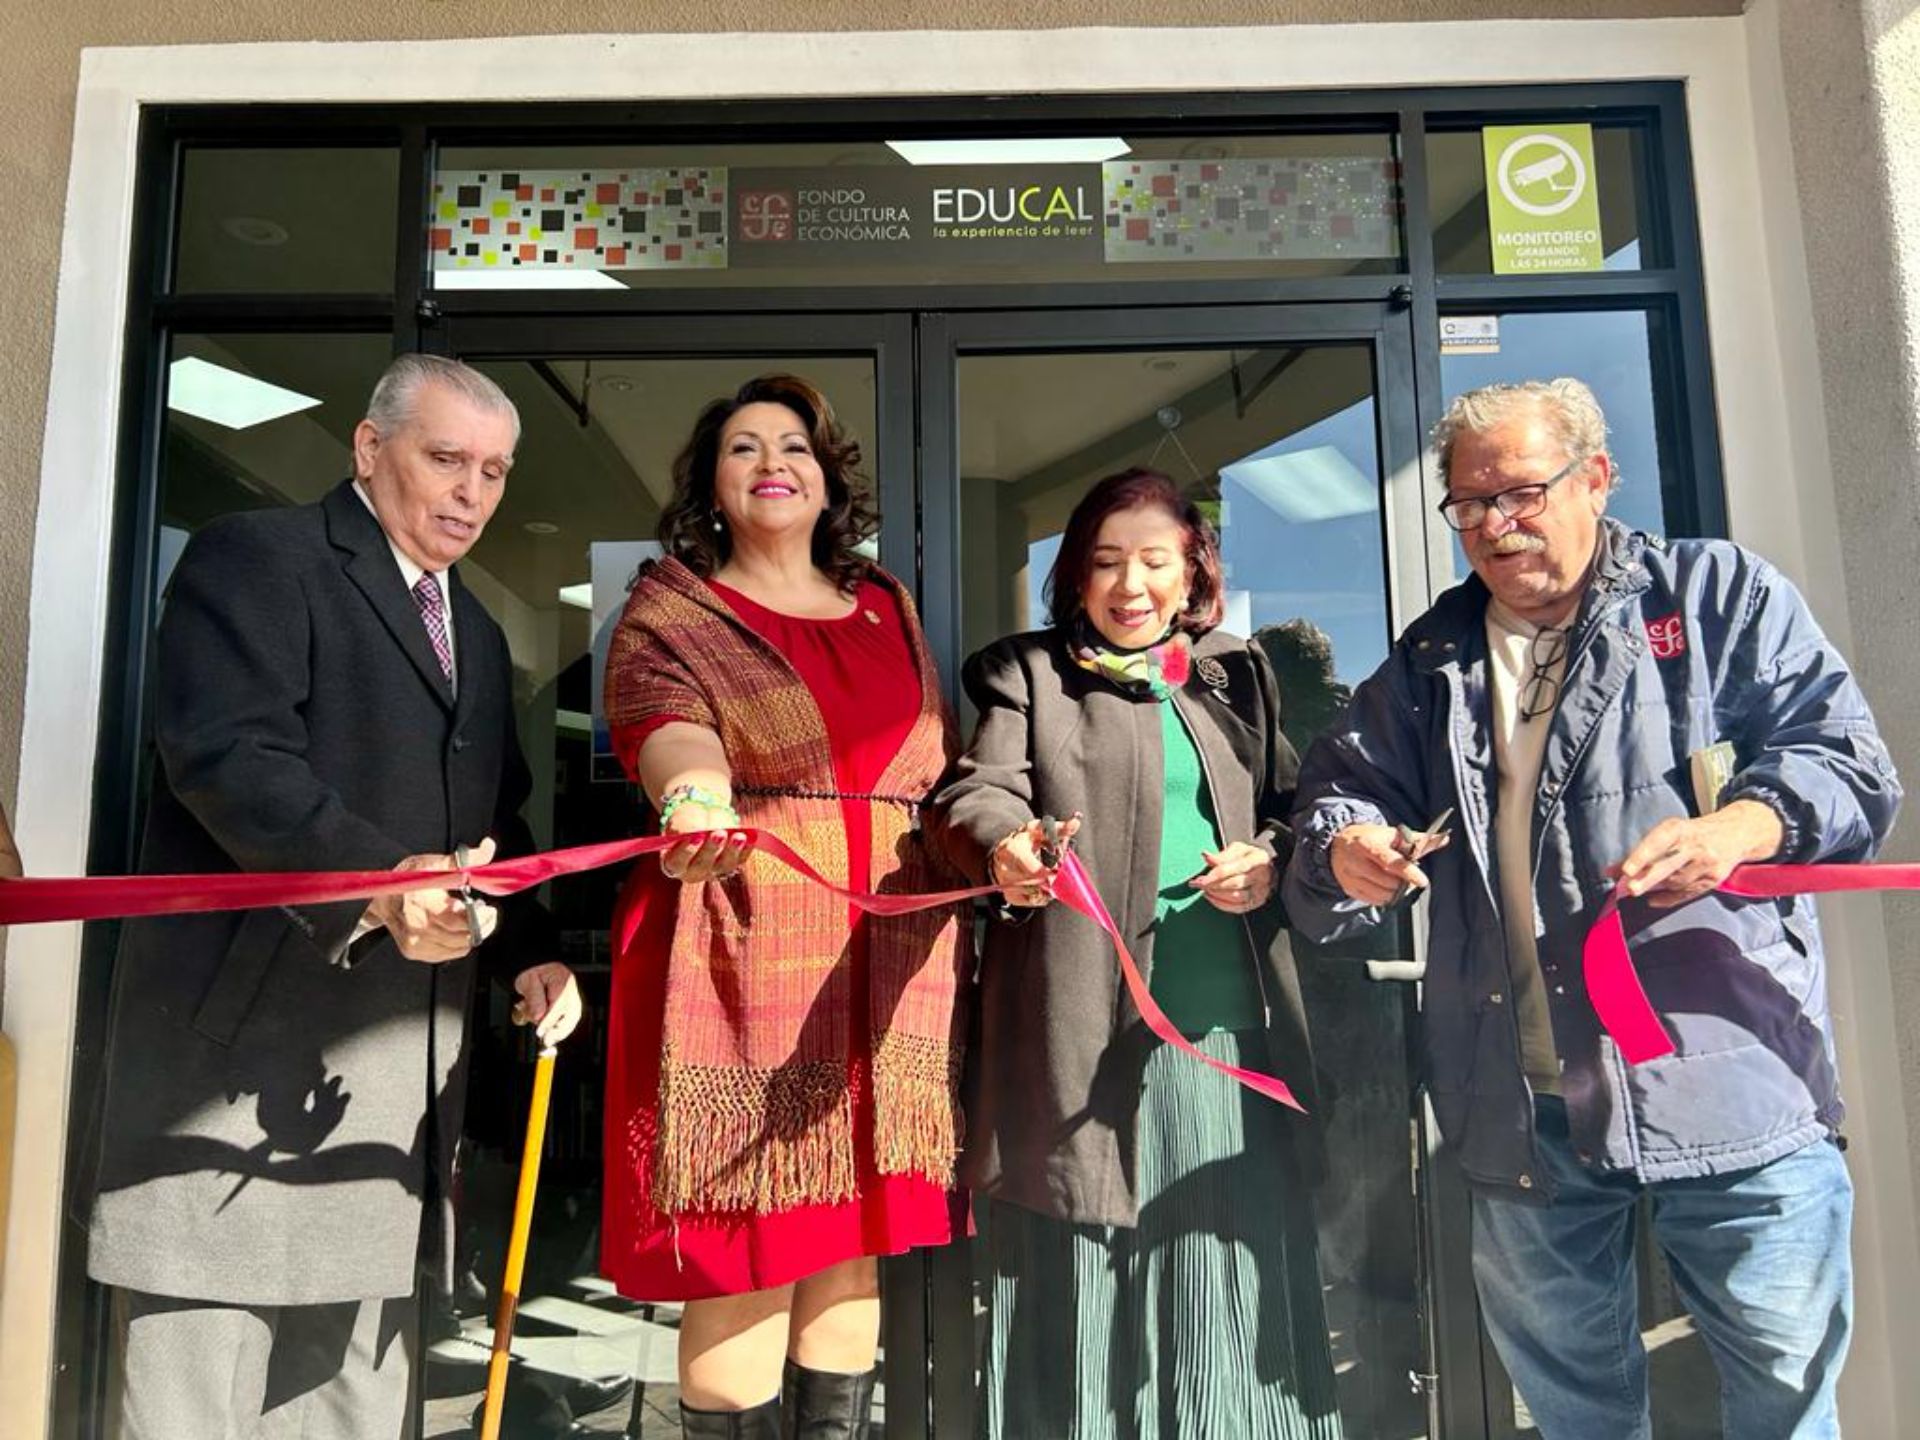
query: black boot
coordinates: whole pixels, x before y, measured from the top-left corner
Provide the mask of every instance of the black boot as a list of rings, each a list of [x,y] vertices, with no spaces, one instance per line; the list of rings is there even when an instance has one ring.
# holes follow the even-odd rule
[[[865,1440],[868,1435],[877,1368],[858,1374],[824,1372],[802,1367],[790,1359],[785,1364],[783,1419],[783,1440]]]
[[[683,1436],[688,1440],[780,1440],[781,1400],[776,1397],[745,1411],[710,1411],[693,1409],[682,1403],[680,1409]]]

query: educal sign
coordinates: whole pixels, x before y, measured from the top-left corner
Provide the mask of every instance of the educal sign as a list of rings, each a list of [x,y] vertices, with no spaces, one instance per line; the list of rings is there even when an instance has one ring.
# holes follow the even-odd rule
[[[732,265],[736,267],[958,264],[1101,263],[1104,202],[1100,166],[855,168],[732,171]]]
[[[1492,270],[1499,275],[1599,270],[1604,263],[1591,126],[1586,124],[1485,127],[1483,134]]]

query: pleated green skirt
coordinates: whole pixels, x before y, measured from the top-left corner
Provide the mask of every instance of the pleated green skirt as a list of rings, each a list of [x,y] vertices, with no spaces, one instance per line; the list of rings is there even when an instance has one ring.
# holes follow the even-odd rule
[[[996,1201],[988,1213],[989,1313],[980,1395],[980,1434],[993,1440],[1338,1440],[1342,1432],[1322,1299],[1312,1202],[1294,1177],[1287,1122],[1275,1104],[1163,1045],[1147,1063],[1139,1123],[1139,1228],[1067,1223]],[[1255,1069],[1266,1065],[1263,1037],[1256,1032],[1217,1032],[1196,1043],[1210,1055]]]

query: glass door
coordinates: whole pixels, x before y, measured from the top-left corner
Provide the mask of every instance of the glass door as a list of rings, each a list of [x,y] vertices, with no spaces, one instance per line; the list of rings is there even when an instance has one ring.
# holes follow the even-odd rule
[[[461,571],[507,632],[515,666],[520,737],[536,779],[527,815],[542,849],[641,834],[647,815],[611,753],[599,702],[606,642],[638,563],[650,556],[675,457],[704,406],[764,372],[793,372],[815,383],[859,442],[883,520],[876,556],[911,582],[915,564],[910,329],[908,318],[755,316],[674,321],[452,321],[443,333],[447,349],[493,377],[517,403],[524,425],[515,471],[500,509]],[[516,1357],[505,1434],[679,1435],[676,1348],[679,1306],[626,1301],[598,1273],[606,1003],[611,972],[608,927],[621,874],[604,870],[547,886],[566,961],[581,979],[589,1017],[561,1049],[526,1277],[513,1340]],[[472,1030],[474,1049],[461,1168],[461,1294],[427,1321],[422,1435],[465,1436],[484,1386],[493,1291],[501,1271],[531,1077],[529,1040],[509,1023],[507,995],[498,991],[477,996]],[[888,1276],[887,1370],[878,1410],[923,1406],[925,1363],[921,1295],[910,1277]]]
[[[1384,304],[922,316],[920,337],[925,622],[949,666],[1001,635],[1046,624],[1042,589],[1070,510],[1096,479],[1136,465],[1160,469],[1194,497],[1219,526],[1226,577],[1228,630],[1256,641],[1275,663],[1288,736],[1301,751],[1339,712],[1353,687],[1383,660],[1393,634],[1427,604],[1430,537],[1424,521],[1406,314]],[[1346,1435],[1357,1440],[1405,1440],[1430,1434],[1431,1349],[1421,1321],[1429,1291],[1417,1168],[1426,1147],[1410,1057],[1418,965],[1411,934],[1399,930],[1337,949],[1299,946],[1302,983],[1315,1040],[1332,1181],[1321,1194],[1318,1219],[1325,1307]],[[975,1205],[981,1239],[928,1259],[934,1354],[934,1430],[940,1440],[970,1435],[988,1273],[988,1207]],[[1464,1377],[1468,1393],[1479,1391],[1477,1367]]]

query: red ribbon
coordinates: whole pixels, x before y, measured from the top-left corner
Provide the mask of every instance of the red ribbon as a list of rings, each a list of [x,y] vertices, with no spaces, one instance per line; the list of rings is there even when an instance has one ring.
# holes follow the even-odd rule
[[[510,895],[561,876],[608,866],[665,850],[685,837],[656,836],[577,846],[455,871],[276,872],[0,880],[0,925],[167,915],[272,906],[308,905],[369,898],[429,888],[458,889],[465,885],[492,897]],[[1118,929],[1077,856],[1068,851],[1059,869],[1056,897],[1104,929],[1113,944],[1124,981],[1141,1018],[1159,1039],[1245,1086],[1303,1113],[1304,1109],[1282,1080],[1211,1058],[1187,1041],[1155,1002]],[[859,894],[830,883],[779,837],[765,830],[747,829],[756,847],[815,884],[872,915],[895,916],[996,894],[997,887],[986,886],[924,894]]]
[[[1118,928],[1076,855],[1069,851],[1064,856],[1055,889],[1056,897],[1101,927],[1109,936],[1120,962],[1122,973],[1136,1007],[1151,1031],[1163,1041],[1183,1051],[1239,1083],[1301,1113],[1307,1113],[1286,1084],[1277,1078],[1213,1059],[1190,1044],[1155,1003],[1128,950]]]
[[[1630,1065],[1672,1054],[1676,1047],[1649,1000],[1631,961],[1618,908],[1623,891],[1615,888],[1583,943],[1583,962],[1586,985],[1594,1010]],[[1807,894],[1920,889],[1920,864],[1842,864],[1796,865],[1758,864],[1737,867],[1718,888],[1721,892],[1748,898],[1778,898]]]
[[[1789,895],[1920,889],[1920,864],[1888,864],[1830,864],[1806,865],[1755,864],[1738,867],[1719,888],[1724,892],[1751,898],[1783,898]]]
[[[1618,908],[1623,893],[1618,887],[1609,896],[1583,943],[1583,972],[1589,999],[1600,1021],[1629,1064],[1637,1064],[1672,1053],[1676,1048],[1641,984],[1630,957]]]
[[[256,872],[223,874],[0,880],[0,925],[106,919],[364,899],[427,888],[471,888],[492,896],[507,896],[553,879],[661,852],[677,841],[662,836],[598,843],[495,862],[465,871]],[[1599,1019],[1630,1065],[1662,1057],[1676,1049],[1633,967],[1618,909],[1622,891],[1615,889],[1582,944],[1586,989]],[[1158,1038],[1237,1082],[1304,1113],[1284,1081],[1208,1057],[1187,1041],[1158,1007],[1109,912],[1076,855],[1068,851],[1059,870],[1056,897],[1100,927],[1110,937],[1128,991],[1145,1024]],[[1719,888],[1725,893],[1752,898],[1778,898],[1798,894],[1920,889],[1920,865],[1833,864],[1829,865],[1750,865],[1737,868]],[[830,883],[777,835],[749,829],[757,847],[807,879],[869,913],[894,916],[995,894],[992,885],[920,895],[858,894]]]

